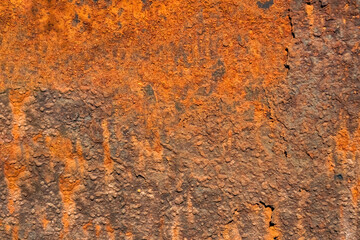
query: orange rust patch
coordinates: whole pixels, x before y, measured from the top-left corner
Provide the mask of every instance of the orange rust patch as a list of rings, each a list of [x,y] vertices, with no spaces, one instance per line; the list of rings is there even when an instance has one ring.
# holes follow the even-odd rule
[[[357,206],[358,198],[359,200],[360,188],[360,179],[358,179],[357,183],[351,188],[352,198],[352,199],[354,206]]]
[[[65,172],[68,173],[75,171],[76,171],[76,166],[75,157],[73,153],[72,152],[72,144],[70,139],[64,138],[60,136],[53,137],[53,138],[49,136],[46,136],[46,140],[47,146],[51,155],[54,159],[58,159],[64,162],[65,166]]]
[[[356,157],[356,152],[360,150],[360,123],[358,128],[355,132],[350,135],[350,134],[346,127],[344,123],[343,122],[342,127],[335,137],[336,143],[336,151],[342,155],[343,162],[347,157],[347,153],[351,153],[353,157],[351,160],[356,162],[355,155]]]
[[[338,133],[336,137],[336,141],[338,150],[341,151],[349,151],[350,149],[350,137],[348,132],[346,128],[342,128]]]
[[[92,225],[92,221],[90,220],[89,222],[85,224],[82,228],[83,228],[86,232],[88,228]]]
[[[73,195],[76,191],[80,184],[80,180],[76,180],[71,177],[61,176],[59,182],[59,188],[62,196],[63,208],[64,209],[63,214],[62,220],[64,227],[63,226],[62,236],[68,232],[70,224],[71,216],[71,215],[75,208],[75,204],[72,198]]]
[[[18,234],[19,227],[16,225],[14,225],[12,229],[12,239],[15,240],[19,239]]]
[[[19,87],[33,89],[40,86],[58,89],[62,91],[76,87],[84,89],[100,89],[105,92],[112,92],[118,88],[130,87],[133,96],[119,95],[118,98],[138,100],[136,105],[141,106],[143,102],[143,87],[150,83],[156,87],[157,97],[164,101],[173,99],[175,93],[191,85],[197,86],[203,83],[203,78],[211,78],[218,60],[222,60],[226,70],[216,88],[217,93],[225,97],[231,93],[235,95],[242,94],[249,78],[256,80],[265,76],[264,85],[275,83],[287,76],[283,65],[287,58],[284,49],[291,39],[291,31],[287,17],[282,15],[289,5],[289,0],[277,0],[269,10],[259,9],[254,0],[234,1],[224,1],[214,5],[210,2],[194,2],[190,4],[184,0],[178,1],[153,1],[150,8],[143,12],[143,3],[139,1],[114,1],[107,5],[103,2],[82,4],[66,1],[54,3],[36,2],[31,1],[27,4],[12,5],[15,9],[4,25],[14,27],[25,18],[32,21],[23,22],[22,31],[31,32],[37,28],[36,38],[16,39],[10,34],[4,34],[2,53],[0,59],[14,64],[11,83],[2,81],[0,85],[4,89],[8,87]],[[32,74],[20,72],[22,66],[29,69],[41,59],[48,64],[38,64],[36,71]],[[25,44],[29,50],[18,54],[10,54],[20,44]],[[214,32],[205,27],[207,23],[215,27],[218,16],[222,18],[222,26],[214,28]],[[115,53],[103,51],[104,45],[118,49]],[[183,49],[187,59],[176,55],[175,49]],[[138,57],[147,58],[148,54],[152,57],[144,61],[139,61]],[[204,20],[199,21],[198,17],[201,10]],[[219,59],[211,59],[215,50]],[[214,48],[213,41],[219,41],[220,45]],[[2,4],[2,9],[8,9],[8,4]],[[11,70],[5,67],[4,72],[8,74]],[[32,13],[33,9],[37,9],[37,14]],[[233,8],[242,9],[234,12]],[[199,64],[205,59],[205,64]],[[225,13],[231,17],[224,17]],[[191,89],[189,95],[194,94]],[[256,27],[261,24],[261,28]]]
[[[313,14],[314,6],[309,4],[306,4],[305,7],[306,12],[309,20],[309,24],[310,26],[314,25],[314,18]]]
[[[115,232],[111,225],[112,224],[107,224],[106,227],[106,231],[109,237],[109,239],[114,240],[115,240]]]
[[[101,232],[101,225],[96,224],[95,227],[95,232],[97,237],[99,237]]]
[[[17,184],[18,180],[26,173],[26,169],[20,161],[23,157],[23,152],[21,140],[22,140],[24,134],[23,131],[23,127],[25,124],[26,117],[23,110],[23,105],[28,101],[30,93],[29,91],[21,91],[11,90],[9,93],[9,99],[12,111],[13,118],[12,127],[12,131],[13,141],[9,144],[0,147],[0,155],[4,161],[4,171],[5,177],[8,182],[9,195],[8,204],[8,209],[11,214],[14,213],[16,207],[15,206],[14,201],[18,199],[20,195],[20,189]]]
[[[179,222],[179,218],[178,215],[176,215],[173,223],[172,230],[172,240],[177,240],[181,239],[180,230]]]
[[[11,225],[6,224],[5,227],[5,231],[6,229],[7,234],[9,234],[11,230]]]
[[[265,222],[266,226],[268,229],[268,235],[265,236],[265,239],[268,240],[272,240],[278,238],[280,235],[280,231],[275,227],[277,226],[270,226],[269,228],[269,224],[272,220],[272,218],[273,210],[269,207],[265,207]]]
[[[45,215],[42,219],[43,229],[45,230],[47,226],[50,221],[46,219]]]
[[[126,232],[125,237],[126,235],[126,240],[133,240],[133,234],[130,232]]]
[[[231,223],[226,225],[222,235],[224,240],[240,240],[242,239],[239,232],[236,224],[235,223]]]
[[[6,178],[8,182],[9,197],[8,202],[8,209],[10,213],[14,213],[14,212],[16,208],[14,202],[14,200],[18,199],[20,195],[20,189],[17,183],[21,176],[25,174],[25,167],[23,166],[18,166],[18,164],[10,164],[9,162],[5,162],[4,167],[4,173]]]

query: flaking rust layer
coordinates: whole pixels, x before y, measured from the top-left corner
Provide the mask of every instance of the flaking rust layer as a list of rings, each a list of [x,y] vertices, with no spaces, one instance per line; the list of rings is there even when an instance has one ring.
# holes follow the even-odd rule
[[[283,239],[360,239],[360,129],[359,125],[360,95],[359,45],[360,41],[360,2],[356,0],[177,0],[2,0],[0,4],[0,239]]]

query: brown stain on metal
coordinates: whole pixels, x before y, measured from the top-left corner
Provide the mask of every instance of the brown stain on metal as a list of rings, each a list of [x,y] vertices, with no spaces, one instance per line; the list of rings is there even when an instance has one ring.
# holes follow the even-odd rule
[[[76,142],[76,154],[77,152],[76,159],[78,160],[78,164],[79,172],[82,177],[84,176],[85,169],[86,167],[86,161],[83,156],[82,146],[81,145],[80,140],[77,139]]]
[[[108,175],[110,175],[112,173],[113,169],[113,164],[110,153],[110,148],[109,144],[110,134],[108,129],[108,125],[106,119],[102,122],[103,135],[103,139],[104,159],[104,166],[106,169]]]

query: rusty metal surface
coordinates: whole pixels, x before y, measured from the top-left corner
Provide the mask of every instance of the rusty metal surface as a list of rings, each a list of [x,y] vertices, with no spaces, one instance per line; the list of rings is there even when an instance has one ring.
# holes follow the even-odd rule
[[[8,0],[0,2],[0,239],[352,239],[359,239],[360,143],[360,85],[359,76],[360,4],[358,0],[240,0],[175,1],[161,0]]]

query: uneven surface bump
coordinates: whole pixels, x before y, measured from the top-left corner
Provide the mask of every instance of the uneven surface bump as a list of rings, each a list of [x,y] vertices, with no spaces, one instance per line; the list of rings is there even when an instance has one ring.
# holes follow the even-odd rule
[[[360,13],[360,2],[356,0],[212,0],[204,1],[182,0],[7,0],[0,2],[0,239],[301,239],[360,239],[360,69]]]

